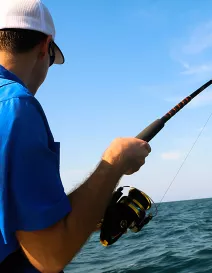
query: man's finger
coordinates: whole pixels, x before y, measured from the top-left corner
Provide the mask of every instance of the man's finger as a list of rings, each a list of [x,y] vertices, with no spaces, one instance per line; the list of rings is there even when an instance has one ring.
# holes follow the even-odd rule
[[[141,167],[142,166],[145,164],[145,159],[140,160],[142,161],[137,162],[132,165],[131,166],[129,170],[125,172],[126,175],[130,175],[138,171],[139,171],[139,170]]]
[[[146,142],[144,145],[148,152],[149,154],[151,152],[151,148],[149,144]]]

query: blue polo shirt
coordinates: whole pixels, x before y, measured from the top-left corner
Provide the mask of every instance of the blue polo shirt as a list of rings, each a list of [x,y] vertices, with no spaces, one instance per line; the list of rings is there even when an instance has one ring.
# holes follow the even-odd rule
[[[36,230],[41,230],[54,224],[68,214],[71,210],[70,203],[64,191],[60,176],[59,167],[59,143],[55,142],[53,137],[43,110],[40,104],[21,81],[21,80],[2,66],[0,66],[0,263],[11,253],[17,250],[19,246],[15,236],[17,230],[31,231]],[[32,273],[39,272],[30,265],[20,271],[26,273]]]

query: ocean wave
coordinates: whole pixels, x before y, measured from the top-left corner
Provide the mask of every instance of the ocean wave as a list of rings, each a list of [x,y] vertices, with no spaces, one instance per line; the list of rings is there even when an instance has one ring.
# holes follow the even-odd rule
[[[180,202],[166,203],[161,204],[158,216],[151,221],[141,232],[137,233],[128,232],[121,237],[114,245],[104,248],[99,241],[99,232],[93,235],[71,263],[67,267],[65,273],[158,273],[211,273],[212,269],[211,256],[212,258],[211,227],[212,220],[211,215],[212,199],[205,200],[193,200]]]

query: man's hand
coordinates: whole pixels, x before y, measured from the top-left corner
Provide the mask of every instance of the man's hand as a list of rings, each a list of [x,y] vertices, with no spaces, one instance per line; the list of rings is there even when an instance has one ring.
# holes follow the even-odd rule
[[[116,138],[111,144],[105,152],[102,157],[102,159],[112,165],[118,172],[119,170],[125,174],[130,175],[139,170],[141,166],[145,163],[145,159],[149,154],[151,151],[150,145],[146,142],[142,140],[135,138]]]

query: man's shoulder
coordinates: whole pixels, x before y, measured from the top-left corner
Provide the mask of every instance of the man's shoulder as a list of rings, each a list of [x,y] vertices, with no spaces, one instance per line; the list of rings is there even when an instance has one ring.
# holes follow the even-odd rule
[[[33,124],[33,126],[37,126],[41,130],[46,130],[51,134],[47,119],[42,107],[36,98],[29,92],[27,88],[20,84],[9,80],[4,80],[0,79],[0,128],[7,126],[7,130],[5,131],[10,131],[15,128],[28,124]]]
[[[43,109],[39,102],[25,86],[17,82],[11,80],[5,79],[0,79],[0,112],[5,112],[6,110],[8,117],[11,113],[11,115],[16,115],[20,116],[22,114],[29,114],[33,112],[43,116],[45,116]]]
[[[32,99],[33,97],[33,96],[26,87],[19,83],[12,80],[4,79],[0,79],[0,102],[1,102],[18,98]]]

